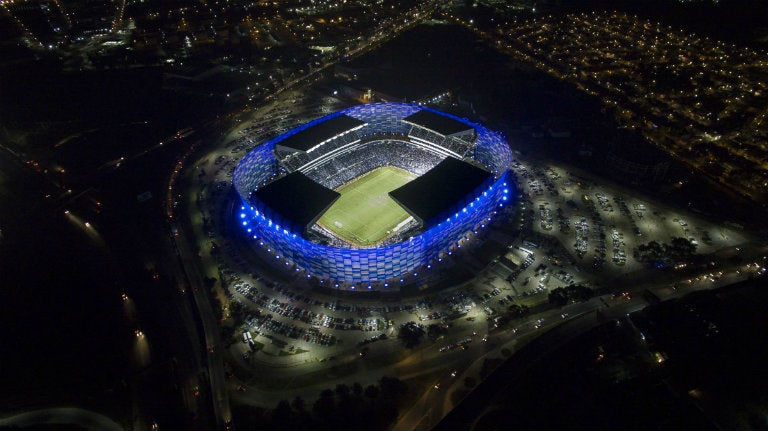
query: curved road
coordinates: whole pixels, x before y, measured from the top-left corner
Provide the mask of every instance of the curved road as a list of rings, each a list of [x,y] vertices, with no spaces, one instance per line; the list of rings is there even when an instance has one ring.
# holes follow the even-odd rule
[[[61,407],[36,410],[17,414],[13,416],[0,419],[0,427],[6,427],[15,426],[21,428],[42,425],[53,425],[74,424],[88,430],[99,431],[124,431],[124,428],[109,418],[101,414],[91,411],[73,407]]]
[[[231,413],[228,395],[225,384],[221,336],[219,330],[219,323],[216,318],[211,304],[206,295],[206,289],[200,269],[196,262],[194,253],[183,229],[174,224],[175,229],[177,233],[174,237],[182,267],[187,276],[195,303],[198,309],[202,323],[207,352],[205,358],[216,425],[218,429],[224,428],[231,420]]]
[[[514,345],[520,335],[536,331],[533,327],[534,319],[543,318],[545,322],[554,325],[552,329],[542,333],[545,339],[537,338],[538,344],[535,350],[539,358],[571,339],[608,320],[617,319],[643,308],[648,304],[642,293],[647,289],[654,289],[654,293],[662,300],[677,298],[698,290],[708,290],[736,283],[758,275],[757,273],[748,271],[742,263],[726,263],[728,258],[739,250],[735,247],[729,247],[710,256],[713,260],[720,261],[718,268],[725,273],[721,279],[713,282],[705,280],[688,283],[682,283],[676,288],[667,287],[672,280],[679,280],[685,277],[680,272],[666,273],[658,273],[625,282],[625,289],[633,293],[629,300],[623,297],[611,300],[609,295],[602,295],[583,302],[531,316],[527,322],[518,326],[519,332],[511,338],[509,331],[488,336],[495,341],[496,347],[477,358],[471,365],[465,368],[457,367],[460,373],[454,378],[443,378],[435,383],[441,383],[439,390],[427,389],[417,402],[401,415],[393,428],[396,431],[428,430],[433,428],[445,418],[455,407],[449,394],[463,386],[463,377],[478,372],[484,357],[500,357],[499,352],[503,346],[516,353],[519,349]],[[760,259],[768,250],[761,245],[740,254],[746,263]],[[600,319],[595,319],[595,310],[600,310],[604,316]],[[562,312],[568,312],[571,316],[564,320],[558,315]],[[698,269],[694,273],[708,273],[707,269]],[[526,353],[531,354],[531,349]]]

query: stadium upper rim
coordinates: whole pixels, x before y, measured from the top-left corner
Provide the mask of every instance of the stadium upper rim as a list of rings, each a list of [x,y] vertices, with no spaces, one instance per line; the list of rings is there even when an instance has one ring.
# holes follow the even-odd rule
[[[269,246],[276,259],[283,259],[286,266],[307,271],[307,276],[333,280],[380,282],[398,278],[405,273],[439,260],[468,238],[466,233],[486,226],[498,209],[507,203],[513,185],[508,184],[508,169],[512,159],[511,151],[502,135],[469,120],[419,105],[400,103],[379,103],[351,107],[322,117],[297,127],[257,146],[244,157],[233,172],[233,183],[242,201],[239,220],[250,237]],[[491,180],[458,201],[449,214],[441,214],[442,219],[424,227],[421,233],[398,242],[370,248],[355,248],[348,245],[326,245],[307,239],[300,226],[254,207],[253,193],[268,184],[285,177],[287,172],[295,172],[343,146],[350,147],[386,140],[399,141],[403,136],[413,145],[429,153],[461,160],[486,170]],[[288,157],[278,154],[288,139],[341,116],[348,116],[360,122],[346,131]],[[454,134],[443,134],[403,119],[417,113],[452,122]],[[314,151],[324,143],[330,150]],[[461,131],[472,131],[469,135]],[[313,150],[316,154],[308,156]]]

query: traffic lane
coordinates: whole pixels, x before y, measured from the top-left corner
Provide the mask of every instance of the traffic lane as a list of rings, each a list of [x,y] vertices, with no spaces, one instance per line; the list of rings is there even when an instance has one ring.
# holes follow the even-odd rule
[[[463,382],[463,376],[472,372],[459,374],[455,380],[451,375],[451,368],[457,371],[475,369],[488,357],[495,357],[503,347],[509,347],[509,343],[521,336],[538,330],[537,324],[546,322],[546,318],[538,317],[526,321],[522,329],[489,335],[488,342],[505,341],[492,348],[485,347],[486,352],[481,354],[476,351],[479,347],[459,351],[467,354],[457,360],[447,362],[432,353],[430,361],[439,360],[440,365],[450,377],[444,377],[436,381],[437,387],[432,386],[396,425],[396,429],[430,429],[452,410],[452,403],[449,398],[455,387]],[[550,323],[557,326],[545,332],[550,348],[553,349],[571,339],[576,334],[580,334],[606,320],[596,319],[592,312],[603,307],[600,301],[590,301],[581,305],[572,317],[564,319],[554,312],[549,313]],[[609,318],[620,318],[627,314],[645,307],[647,305],[641,298],[634,298],[614,307]],[[491,346],[481,342],[474,346]],[[450,380],[450,385],[446,388],[443,383]],[[452,355],[450,351],[442,354]]]
[[[218,323],[214,317],[211,304],[205,296],[203,280],[199,268],[191,251],[183,229],[178,229],[178,235],[174,236],[183,266],[190,282],[195,300],[202,320],[206,344],[208,364],[208,374],[214,412],[217,423],[217,427],[222,428],[227,422],[231,421],[231,412],[227,392],[224,384],[225,380],[223,366],[223,359],[220,350],[221,343],[218,328]]]

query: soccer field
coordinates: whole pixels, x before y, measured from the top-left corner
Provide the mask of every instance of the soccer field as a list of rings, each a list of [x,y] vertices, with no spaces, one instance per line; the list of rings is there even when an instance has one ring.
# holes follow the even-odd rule
[[[416,176],[401,169],[385,166],[374,170],[336,189],[341,195],[338,199],[318,220],[318,224],[333,232],[338,236],[352,243],[362,246],[368,246],[373,245],[389,236],[392,229],[410,216],[387,193],[413,180]]]

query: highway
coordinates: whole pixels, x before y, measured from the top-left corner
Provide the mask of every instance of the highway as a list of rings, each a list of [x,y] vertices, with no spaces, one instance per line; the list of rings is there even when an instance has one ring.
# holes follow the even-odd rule
[[[291,399],[299,396],[308,400],[314,399],[323,390],[336,384],[357,382],[363,385],[375,384],[381,376],[395,376],[402,380],[423,376],[434,376],[425,387],[413,389],[424,391],[409,409],[402,411],[394,430],[430,429],[452,410],[451,393],[463,387],[464,378],[471,376],[479,382],[478,375],[485,359],[502,357],[501,350],[506,348],[513,352],[518,351],[530,338],[525,336],[539,332],[543,334],[550,329],[566,322],[578,322],[578,332],[567,332],[568,337],[575,336],[589,329],[593,323],[597,324],[594,309],[612,309],[611,316],[615,315],[620,317],[644,307],[647,303],[638,295],[630,300],[620,299],[612,300],[616,305],[608,308],[599,297],[586,302],[574,304],[562,309],[553,309],[527,318],[514,328],[487,334],[487,341],[482,341],[486,334],[476,331],[472,326],[455,323],[462,328],[452,332],[450,336],[435,343],[425,342],[404,359],[398,362],[377,366],[376,355],[385,355],[393,350],[402,349],[402,341],[394,338],[371,345],[371,349],[366,359],[360,359],[356,349],[350,349],[350,353],[339,356],[334,362],[316,363],[299,368],[278,368],[270,370],[265,366],[265,372],[281,375],[287,381],[300,374],[311,373],[356,361],[356,371],[332,382],[326,381],[299,388],[286,387],[274,390],[261,390],[251,387],[245,392],[233,392],[232,397],[242,403],[270,407],[281,399]],[[471,339],[466,349],[452,349],[441,353],[440,347],[467,338]],[[564,312],[569,312],[569,318],[564,320],[560,315]],[[561,338],[560,342],[565,342],[567,338]],[[537,328],[540,319],[542,325]],[[456,376],[450,375],[455,370]]]
[[[714,289],[745,280],[753,275],[744,267],[750,262],[760,260],[766,251],[766,247],[757,247],[743,254],[745,264],[720,265],[724,275],[719,280],[711,281],[705,278],[698,281],[680,283],[678,288],[671,288],[666,281],[673,274],[677,279],[685,278],[678,273],[662,273],[655,277],[642,278],[627,283],[626,291],[630,293],[629,298],[622,295],[613,298],[609,295],[599,296],[585,302],[573,304],[529,317],[512,331],[508,330],[490,334],[487,342],[489,346],[486,352],[480,354],[477,340],[470,344],[470,348],[460,353],[471,358],[451,360],[448,356],[443,362],[444,376],[429,386],[415,404],[401,415],[393,430],[431,430],[454,409],[450,393],[463,388],[465,377],[478,375],[483,362],[486,358],[502,358],[501,350],[505,348],[514,353],[520,350],[519,340],[527,334],[542,330],[542,336],[536,338],[535,357],[540,358],[552,352],[570,340],[611,319],[623,320],[627,315],[645,308],[648,304],[641,293],[650,288],[661,300],[677,298],[698,290]],[[723,250],[717,257],[724,262],[734,250]],[[420,370],[427,370],[431,361],[420,361]],[[450,376],[451,369],[459,371],[455,377]],[[537,362],[533,360],[525,362],[529,366]],[[435,358],[434,352],[429,352],[428,357]],[[535,328],[540,319],[541,329]],[[565,319],[561,317],[561,313],[568,313]],[[526,369],[519,369],[516,373],[522,373]],[[596,310],[600,312],[601,317],[597,318]],[[450,352],[442,355],[458,355]]]
[[[220,335],[219,325],[206,294],[206,288],[196,260],[196,255],[191,249],[184,230],[174,224],[174,238],[182,266],[189,282],[193,297],[203,325],[206,352],[205,357],[209,386],[217,429],[226,429],[227,424],[231,422],[231,412],[225,378],[223,363],[224,350]]]

